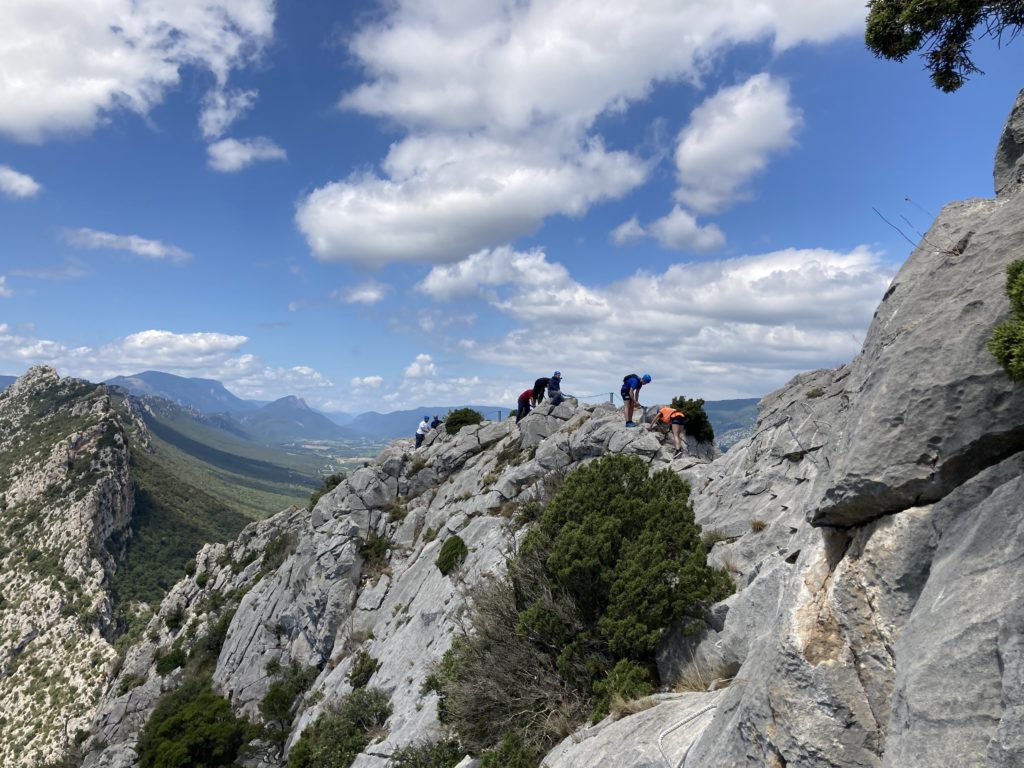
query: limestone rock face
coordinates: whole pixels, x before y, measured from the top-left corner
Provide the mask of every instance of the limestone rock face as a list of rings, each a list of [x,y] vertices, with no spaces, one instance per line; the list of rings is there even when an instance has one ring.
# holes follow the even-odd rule
[[[1024,181],[1024,91],[1017,98],[1003,131],[997,148],[994,172],[994,184],[997,198],[1016,192]]]
[[[572,398],[557,407],[542,405],[517,426],[511,420],[463,427],[455,436],[437,429],[416,450],[407,439],[390,444],[371,464],[354,472],[309,510],[289,510],[246,528],[232,544],[207,546],[196,558],[196,572],[172,588],[147,629],[147,639],[129,651],[121,672],[96,710],[85,766],[134,766],[139,732],[161,693],[181,685],[181,669],[158,674],[157,664],[177,649],[192,654],[220,621],[230,619],[213,674],[213,685],[242,714],[260,721],[260,704],[275,679],[275,670],[296,665],[313,671],[314,682],[296,701],[296,716],[282,752],[271,750],[256,762],[268,768],[281,765],[302,731],[352,690],[354,665],[367,655],[379,664],[366,683],[389,694],[393,712],[385,735],[355,760],[354,768],[385,768],[394,749],[442,737],[436,694],[424,691],[423,683],[455,638],[470,589],[481,580],[501,571],[521,532],[508,520],[524,502],[546,499],[548,482],[588,460],[610,451],[636,454],[649,463],[651,469],[696,467],[716,454],[714,447],[689,441],[683,455],[674,459],[671,438],[642,428],[626,429],[620,413],[605,406],[578,406]],[[452,536],[459,536],[469,549],[465,562],[445,576],[436,565],[441,546]],[[180,617],[170,629],[167,619]]]
[[[27,766],[56,761],[66,755],[78,731],[87,732],[92,712],[114,670],[117,654],[102,632],[110,628],[112,610],[108,582],[116,563],[111,537],[126,531],[133,509],[133,486],[128,467],[128,449],[122,424],[104,387],[73,379],[60,379],[51,367],[34,367],[0,395],[0,564],[0,691],[0,765]]]

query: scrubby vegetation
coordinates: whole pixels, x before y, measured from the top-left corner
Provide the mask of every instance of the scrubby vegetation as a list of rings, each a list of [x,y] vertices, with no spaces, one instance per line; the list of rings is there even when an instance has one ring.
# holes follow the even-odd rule
[[[704,409],[704,399],[688,399],[683,395],[672,398],[671,407],[684,413],[688,419],[684,429],[685,433],[694,437],[701,442],[714,442],[714,430],[709,418]]]
[[[473,409],[467,408],[461,408],[449,412],[444,422],[446,431],[449,435],[454,435],[458,433],[462,427],[481,423],[484,419],[483,415]]]
[[[471,597],[467,634],[457,639],[428,684],[441,695],[440,712],[466,749],[482,756],[484,764],[536,766],[540,756],[588,717],[604,717],[613,701],[648,695],[658,683],[653,651],[666,628],[682,620],[701,621],[703,605],[726,597],[733,589],[729,575],[709,567],[689,500],[689,486],[671,471],[648,476],[647,465],[637,457],[608,455],[569,474],[508,566],[507,576],[484,581]]]
[[[138,751],[141,768],[192,768],[196,766],[226,766],[234,764],[244,746],[252,736],[252,727],[243,719],[235,716],[228,701],[214,692],[208,675],[189,680],[180,688],[162,698],[145,725],[140,738]]]
[[[289,768],[348,768],[357,755],[370,743],[373,733],[382,729],[391,713],[391,708],[387,695],[378,689],[359,688],[347,695],[336,708],[323,714],[318,720],[306,727],[290,752],[288,762]]]
[[[988,344],[989,351],[994,355],[1011,379],[1024,382],[1024,260],[1015,260],[1008,265],[1007,270],[1006,292],[1010,300],[1011,318],[994,329]]]
[[[454,768],[462,759],[465,754],[456,740],[445,740],[421,745],[403,747],[392,753],[389,768]]]
[[[355,689],[362,688],[366,686],[373,675],[380,667],[380,662],[367,652],[361,649],[357,653],[352,665],[347,676],[348,683]]]
[[[282,747],[291,729],[294,717],[296,700],[308,689],[317,676],[316,667],[304,667],[294,660],[287,666],[282,666],[276,659],[267,666],[267,673],[273,677],[273,681],[260,703],[260,712],[267,724],[267,736]]]
[[[446,576],[464,562],[469,550],[462,538],[457,535],[453,535],[446,540],[442,546],[436,561],[436,564],[441,573]]]

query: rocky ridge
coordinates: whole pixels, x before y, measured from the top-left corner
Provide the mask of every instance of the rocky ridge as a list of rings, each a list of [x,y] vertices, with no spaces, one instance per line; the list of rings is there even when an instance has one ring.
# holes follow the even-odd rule
[[[115,556],[132,515],[133,495],[124,430],[104,388],[74,379],[59,379],[53,369],[37,366],[0,395],[0,571],[5,575],[0,591],[0,764],[14,766],[50,762],[63,756],[86,735],[90,718],[116,667],[117,653],[110,642],[112,607],[107,581],[115,566]]]
[[[847,366],[803,374],[762,401],[756,433],[719,457],[707,446],[688,445],[689,455],[673,462],[662,438],[643,430],[627,430],[609,407],[544,406],[519,425],[486,422],[452,436],[435,432],[418,452],[401,440],[320,500],[313,510],[294,509],[248,528],[231,544],[206,547],[197,558],[195,573],[174,587],[97,710],[86,766],[134,766],[139,729],[160,693],[181,684],[181,669],[158,673],[157,661],[193,647],[229,618],[212,679],[237,710],[255,718],[276,669],[292,662],[315,669],[315,681],[299,699],[287,745],[332,702],[352,689],[350,674],[362,651],[378,662],[369,684],[388,693],[393,709],[386,734],[355,759],[356,768],[384,768],[394,748],[439,736],[435,696],[421,688],[429,668],[452,642],[467,588],[499,567],[516,534],[507,517],[557,484],[559,475],[604,452],[632,453],[689,478],[698,521],[719,538],[709,558],[732,573],[739,591],[710,609],[703,634],[669,631],[659,649],[659,669],[665,681],[710,681],[717,690],[659,695],[638,713],[579,731],[546,756],[547,768],[671,766],[807,766],[925,768],[946,764],[1008,768],[1024,763],[1024,530],[1024,392],[1007,378],[984,346],[990,332],[1010,311],[1003,289],[1007,263],[1024,255],[1024,203],[1019,174],[1024,117],[1019,98],[997,155],[995,198],[948,205],[896,277],[877,310],[860,355]],[[434,563],[442,543],[458,534],[470,551],[461,569],[444,577]],[[253,764],[280,766],[283,755],[270,750]]]

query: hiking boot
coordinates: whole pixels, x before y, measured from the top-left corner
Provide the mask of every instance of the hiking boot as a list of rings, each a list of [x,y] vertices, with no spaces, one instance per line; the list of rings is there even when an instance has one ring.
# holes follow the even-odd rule
[[[632,421],[627,421],[624,425],[628,428],[630,428],[638,426]]]

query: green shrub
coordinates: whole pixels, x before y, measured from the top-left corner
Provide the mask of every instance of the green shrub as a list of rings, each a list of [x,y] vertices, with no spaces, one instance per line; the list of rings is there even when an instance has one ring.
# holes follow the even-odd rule
[[[463,563],[469,552],[468,548],[462,538],[457,535],[453,535],[444,542],[437,558],[436,564],[441,573],[446,576],[457,567]]]
[[[467,408],[461,408],[449,412],[444,422],[446,431],[449,435],[455,435],[465,426],[479,424],[484,420],[483,415],[473,409]]]
[[[338,486],[344,479],[344,475],[340,474],[331,474],[324,478],[323,483],[320,488],[313,492],[310,497],[309,504],[309,509],[313,509],[320,498]]]
[[[391,707],[386,694],[377,689],[362,688],[353,691],[342,699],[336,709],[326,712],[316,721],[305,728],[289,754],[288,768],[349,768],[354,759],[370,742],[370,732],[383,727],[391,713]]]
[[[594,686],[595,699],[592,720],[598,722],[609,714],[613,702],[617,699],[629,701],[648,696],[654,692],[653,675],[649,668],[627,659],[621,659],[611,671],[605,679],[597,681]]]
[[[295,536],[290,532],[279,533],[277,536],[269,541],[264,551],[260,569],[264,575],[278,569],[290,555],[294,553],[296,546]]]
[[[347,676],[347,680],[354,689],[362,688],[366,686],[373,675],[381,667],[381,663],[364,650],[357,651],[357,653],[352,666]]]
[[[187,660],[187,653],[179,646],[174,646],[164,655],[158,656],[155,667],[157,673],[162,676],[168,674],[176,669],[184,666]]]
[[[234,764],[243,746],[253,736],[251,726],[243,719],[236,717],[228,701],[214,692],[208,676],[187,681],[180,689],[163,696],[146,723],[139,740],[138,751],[141,768],[193,768],[197,766],[229,766]]]
[[[1024,382],[1024,260],[1015,260],[1008,265],[1005,291],[1010,300],[1011,319],[995,327],[987,346],[1011,379]]]
[[[707,566],[706,552],[689,503],[689,485],[667,469],[649,477],[646,462],[634,456],[608,455],[571,473],[543,512],[538,525],[527,534],[505,577],[483,582],[471,595],[467,634],[455,643],[432,674],[441,698],[440,713],[469,751],[479,753],[500,744],[517,743],[531,754],[543,754],[591,714],[602,715],[615,698],[635,698],[649,693],[656,686],[654,649],[667,628],[682,620],[701,621],[706,604],[725,598],[734,588],[729,575]]]
[[[699,442],[714,442],[714,430],[709,418],[705,412],[703,399],[689,399],[681,395],[672,399],[670,406],[684,413],[688,419],[684,427],[685,434],[692,436]]]
[[[385,536],[381,536],[372,530],[360,547],[360,553],[363,558],[362,576],[374,580],[387,571],[388,556],[393,546],[393,542]]]
[[[446,740],[415,746],[409,746],[403,747],[393,752],[390,759],[389,768],[454,768],[466,754],[455,740]]]
[[[507,734],[496,748],[481,753],[480,768],[539,768],[544,753],[523,743],[515,734]]]
[[[191,559],[185,563],[184,570],[187,576],[191,576],[195,574],[196,569],[197,565],[195,559]]]
[[[169,630],[175,631],[181,628],[184,620],[184,608],[180,605],[175,607],[172,611],[165,616],[164,623]]]
[[[204,571],[198,574],[195,578],[195,583],[200,589],[205,588],[209,581],[209,571]]]
[[[825,389],[818,387],[816,387],[809,390],[805,393],[805,397],[810,399],[819,398],[825,394]]]
[[[279,744],[283,745],[290,732],[294,717],[296,699],[306,691],[318,675],[315,667],[303,667],[293,659],[288,667],[282,667],[277,659],[274,659],[275,664],[272,671],[271,663],[267,665],[267,672],[274,678],[259,706],[261,714],[268,725],[268,736]]]
[[[124,675],[118,687],[118,695],[123,695],[145,683],[146,679],[144,675],[134,674]]]

